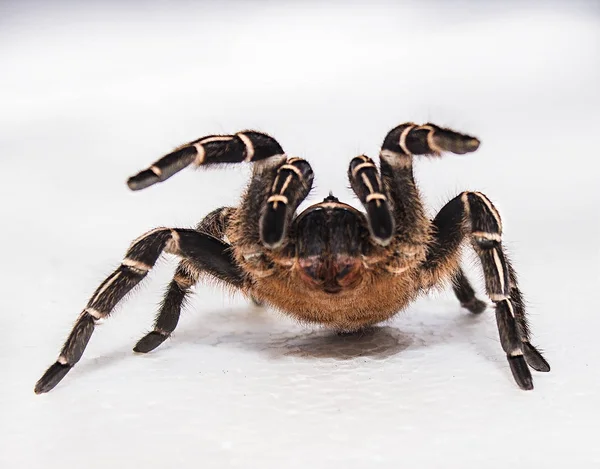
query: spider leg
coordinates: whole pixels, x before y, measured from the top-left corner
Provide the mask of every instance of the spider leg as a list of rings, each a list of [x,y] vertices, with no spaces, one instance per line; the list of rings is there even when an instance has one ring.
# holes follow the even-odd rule
[[[480,300],[476,297],[475,292],[468,279],[462,269],[459,266],[452,279],[453,291],[463,307],[475,314],[482,313],[487,307],[486,303]]]
[[[224,163],[229,163],[257,161],[279,155],[283,155],[283,150],[276,140],[264,133],[247,130],[231,135],[216,135],[206,136],[183,145],[156,161],[148,168],[131,177],[127,182],[130,189],[135,191],[140,190],[169,178],[192,163],[197,166]]]
[[[210,235],[187,229],[157,228],[146,233],[135,240],[128,250],[121,264],[97,289],[76,322],[62,349],[57,361],[49,368],[36,384],[35,393],[48,392],[56,386],[80,359],[93,333],[96,321],[108,316],[120,300],[142,280],[153,266],[163,251],[193,260],[195,265],[215,277],[238,287],[242,287],[243,275],[233,258],[228,245]]]
[[[189,261],[185,260],[180,262],[177,268],[173,279],[170,283],[164,297],[152,331],[148,333],[138,341],[133,350],[139,353],[146,353],[155,349],[167,339],[175,329],[178,323],[180,317],[181,309],[192,287],[199,281],[200,273]]]
[[[371,235],[375,242],[383,246],[388,245],[394,233],[394,221],[390,207],[388,203],[388,191],[384,189],[381,178],[373,161],[365,155],[361,155],[351,160],[348,170],[348,177],[353,190],[367,211],[367,215]]]
[[[232,218],[231,227],[228,231],[228,236],[238,252],[245,258],[252,258],[255,263],[260,261],[264,247],[271,249],[278,249],[284,245],[290,224],[297,208],[311,190],[314,176],[311,166],[306,160],[295,157],[288,159],[284,158],[267,160],[255,164],[251,181],[240,206]]]
[[[448,129],[444,129],[432,124],[418,125],[411,123],[406,123],[392,129],[385,138],[380,151],[380,166],[383,185],[390,199],[396,226],[395,232],[397,243],[409,246],[421,246],[427,243],[430,237],[430,223],[427,217],[414,180],[413,171],[413,155],[431,155],[438,156],[445,151],[461,154],[474,151],[479,147],[479,142],[476,138],[458,133]]]
[[[516,274],[513,267],[509,263],[510,297],[513,304],[516,321],[522,338],[526,338],[523,341],[523,352],[528,365],[537,371],[542,372],[550,372],[550,366],[544,358],[539,350],[530,343],[530,331],[528,322],[525,311],[523,295],[518,287]]]
[[[193,286],[198,282],[202,270],[201,266],[196,266],[191,259],[184,259],[179,263],[173,279],[167,288],[152,330],[138,341],[133,350],[139,353],[146,353],[152,351],[166,340],[176,328],[180,317],[181,309]],[[231,207],[221,207],[208,214],[196,227],[197,231],[208,234],[223,241],[230,218],[235,209]]]
[[[425,283],[431,284],[440,280],[451,270],[454,276],[459,260],[460,246],[465,236],[469,236],[471,243],[479,257],[483,267],[487,294],[496,306],[496,316],[501,344],[506,354],[513,375],[519,387],[526,390],[533,389],[532,377],[527,365],[538,371],[549,371],[550,367],[539,351],[530,342],[530,334],[526,319],[522,296],[517,284],[517,279],[513,268],[505,253],[501,243],[502,223],[498,212],[489,199],[480,192],[463,192],[443,207],[434,220],[435,242],[429,252],[424,267],[429,279]]]
[[[277,248],[283,244],[291,221],[297,208],[311,190],[314,176],[311,166],[306,160],[295,157],[286,160],[283,164],[278,167],[273,184],[269,192],[260,220],[260,237],[263,245],[271,249]]]

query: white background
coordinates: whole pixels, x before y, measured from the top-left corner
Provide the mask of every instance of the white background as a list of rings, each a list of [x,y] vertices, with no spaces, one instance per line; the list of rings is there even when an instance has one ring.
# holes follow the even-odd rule
[[[0,465],[4,468],[208,467],[321,468],[416,467],[421,468],[598,467],[600,322],[596,293],[599,287],[598,149],[600,117],[600,10],[596,3],[460,2],[457,7],[426,1],[391,6],[383,3],[191,3],[103,4],[2,2],[0,9],[0,212],[2,223],[2,296],[0,356]],[[178,144],[204,135],[253,128],[275,135],[289,154],[307,157],[316,172],[315,189],[306,203],[318,201],[332,189],[337,197],[357,203],[347,188],[346,169],[351,157],[364,152],[374,157],[387,130],[406,120],[442,124],[478,136],[483,144],[477,153],[416,162],[416,173],[431,214],[464,188],[485,191],[503,214],[506,241],[527,299],[535,344],[545,350],[553,372],[534,375],[535,391],[518,390],[499,344],[493,310],[472,318],[447,290],[420,300],[390,322],[361,338],[339,338],[317,328],[308,328],[209,286],[199,286],[172,339],[148,356],[134,355],[130,348],[147,331],[176,261],[167,256],[114,316],[98,328],[81,362],[51,394],[35,396],[33,385],[58,352],[72,324],[96,286],[117,266],[131,239],[156,225],[190,227],[217,206],[236,204],[250,171],[243,165],[209,171],[185,170],[169,181],[136,194],[128,191],[124,181]],[[483,296],[478,265],[467,255],[466,268]]]

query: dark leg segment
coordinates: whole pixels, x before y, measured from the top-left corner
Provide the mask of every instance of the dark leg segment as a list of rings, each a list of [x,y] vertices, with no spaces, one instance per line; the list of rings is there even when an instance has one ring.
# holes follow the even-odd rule
[[[501,344],[506,354],[513,375],[520,388],[528,390],[533,388],[532,378],[527,364],[538,371],[549,371],[549,366],[538,350],[531,345],[521,293],[518,288],[514,271],[502,248],[501,241],[502,223],[497,210],[486,196],[478,192],[464,192],[444,206],[434,220],[436,243],[429,253],[426,262],[427,268],[434,272],[438,269],[443,269],[444,259],[456,252],[459,248],[465,235],[469,235],[473,246],[482,263],[485,279],[487,293],[496,306],[496,316]],[[464,283],[457,294],[462,301],[459,295],[465,293]]]
[[[193,286],[198,282],[201,270],[194,266],[191,260],[183,259],[177,267],[173,280],[169,284],[154,324],[153,330],[137,342],[134,352],[146,353],[156,348],[168,338],[177,326],[182,307]],[[221,207],[211,212],[197,225],[197,231],[211,235],[218,239],[223,240],[227,225],[235,209],[231,207]]]
[[[426,216],[413,175],[413,155],[434,155],[439,156],[441,152],[446,151],[460,154],[475,151],[479,145],[479,141],[475,138],[446,129],[441,128],[433,124],[418,125],[411,123],[405,123],[391,130],[385,138],[380,153],[382,183],[390,197],[396,225],[396,236],[399,242],[410,246],[423,245],[429,241],[429,221]]]
[[[222,241],[226,233],[226,230],[232,216],[236,209],[233,207],[222,207],[214,210],[204,217],[202,221],[196,227],[197,231],[208,234]]]
[[[133,350],[139,353],[146,353],[153,350],[165,341],[175,329],[178,323],[182,307],[193,285],[196,284],[199,278],[199,274],[195,267],[188,261],[184,260],[178,265],[174,278],[170,283],[164,297],[152,331],[138,341]]]
[[[278,167],[275,179],[266,202],[266,206],[260,218],[260,237],[263,245],[273,249],[279,247],[285,239],[289,225],[298,206],[311,190],[314,176],[312,169],[308,162],[300,158],[290,158]]]
[[[394,233],[394,222],[391,210],[388,203],[388,197],[384,190],[382,182],[375,165],[371,159],[364,155],[353,158],[350,164],[348,171],[348,175],[351,186],[354,191],[367,211],[367,216],[372,237],[378,244],[387,245],[390,241]]]
[[[285,240],[290,223],[298,206],[310,192],[314,176],[310,163],[300,158],[280,158],[257,163],[254,167],[252,178],[237,214],[232,221],[234,225],[233,236],[239,236],[230,240],[244,256],[261,256],[262,248],[267,247],[273,249],[280,247]]]
[[[140,190],[167,179],[194,162],[195,166],[223,163],[230,163],[256,161],[283,154],[283,150],[276,140],[264,133],[247,130],[231,135],[213,135],[204,137],[183,145],[155,162],[147,169],[130,178],[127,183],[131,190]]]
[[[461,268],[459,268],[452,279],[453,291],[463,307],[475,314],[482,313],[486,308],[487,304],[476,297],[475,292],[469,281]]]
[[[450,129],[442,128],[431,123],[421,125],[417,125],[413,123],[405,123],[391,130],[387,135],[382,146],[382,151],[386,151],[403,155],[427,155],[440,156],[442,152],[446,151],[457,154],[464,154],[477,150],[480,144],[479,140],[474,137],[456,132]]]
[[[93,333],[95,321],[107,317],[121,299],[135,287],[147,274],[163,251],[193,260],[194,264],[197,268],[238,287],[242,285],[243,280],[242,273],[234,261],[228,245],[211,236],[194,230],[159,228],[143,235],[134,241],[127,252],[121,265],[98,287],[74,326],[55,364],[50,367],[35,386],[35,393],[43,393],[52,389],[80,359]]]
[[[525,306],[523,297],[517,283],[517,277],[515,271],[509,263],[510,293],[510,297],[514,310],[515,319],[523,342],[523,352],[528,365],[537,371],[546,372],[550,372],[550,366],[539,351],[530,343],[530,332],[525,310]]]

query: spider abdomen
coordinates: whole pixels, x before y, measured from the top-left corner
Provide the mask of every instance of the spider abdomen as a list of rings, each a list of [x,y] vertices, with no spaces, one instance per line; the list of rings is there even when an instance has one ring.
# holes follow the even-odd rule
[[[397,276],[387,275],[375,276],[372,272],[361,269],[355,274],[357,278],[355,286],[341,289],[333,294],[305,280],[301,267],[296,266],[290,271],[276,273],[270,276],[258,279],[252,289],[252,295],[288,315],[303,322],[318,324],[341,331],[354,331],[387,320],[403,309],[417,297],[418,289],[408,274],[403,280]]]

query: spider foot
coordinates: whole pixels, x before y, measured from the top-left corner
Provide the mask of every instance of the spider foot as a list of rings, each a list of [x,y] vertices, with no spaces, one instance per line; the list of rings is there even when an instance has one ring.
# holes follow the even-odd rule
[[[533,390],[533,383],[531,374],[526,361],[523,355],[517,355],[515,356],[508,356],[508,361],[514,378],[520,388],[524,390]]]
[[[469,311],[474,314],[479,314],[483,312],[487,307],[487,303],[474,297],[467,302],[461,303],[461,306]]]
[[[550,367],[549,363],[545,360],[540,351],[537,350],[534,346],[527,342],[523,342],[523,350],[525,359],[528,365],[535,370],[541,372],[549,372],[551,368]]]
[[[165,334],[161,332],[157,331],[152,331],[145,336],[141,339],[137,343],[133,350],[138,353],[147,353],[153,350],[163,343],[169,336],[169,334]]]
[[[56,361],[44,374],[38,381],[35,386],[34,391],[37,394],[46,393],[53,389],[64,377],[70,370],[73,366],[66,364],[62,364]]]

